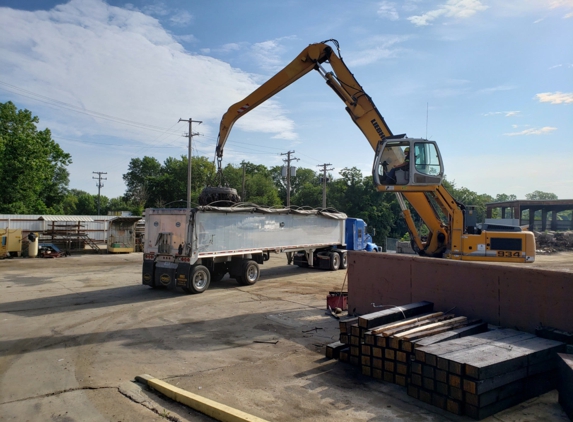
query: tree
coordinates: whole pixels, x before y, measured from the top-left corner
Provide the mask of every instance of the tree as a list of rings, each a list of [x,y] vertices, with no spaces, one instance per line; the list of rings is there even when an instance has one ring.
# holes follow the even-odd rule
[[[187,190],[188,159],[185,155],[179,158],[169,157],[162,164],[153,157],[134,158],[130,162],[127,173],[123,175],[127,188],[124,196],[128,203],[133,204],[139,211],[147,207],[157,207],[176,202],[181,206],[186,206]],[[191,202],[196,204],[199,195],[202,190],[213,177],[214,171],[214,164],[205,157],[192,157],[192,194]]]
[[[70,154],[64,152],[61,148],[51,137],[51,133],[48,128],[38,132],[37,125],[40,119],[28,110],[19,110],[11,101],[0,104],[0,212],[7,213],[63,213],[62,203],[66,195],[69,181],[69,173],[66,167],[72,162]]]
[[[513,194],[507,194],[503,193],[501,194],[497,194],[493,201],[494,202],[504,202],[513,201],[517,200],[517,196]]]
[[[127,173],[122,176],[127,187],[125,194],[125,199],[143,207],[147,206],[150,197],[153,193],[155,186],[155,182],[161,173],[161,165],[157,159],[145,156],[141,159],[137,158],[132,159],[129,164]]]
[[[282,202],[279,197],[277,192],[270,177],[265,177],[265,175],[261,173],[258,173],[251,175],[246,179],[246,197],[244,201],[266,206],[281,206]]]
[[[291,175],[290,181],[291,197],[291,204],[298,205],[302,204],[295,202],[295,198],[300,191],[306,186],[310,185],[315,186],[319,184],[319,180],[315,171],[311,169],[301,168],[296,168],[296,175]],[[278,194],[283,204],[286,204],[286,200],[287,194],[286,189],[287,183],[286,178],[282,177],[282,166],[274,166],[269,171],[271,177],[278,192]]]
[[[525,195],[526,199],[529,200],[556,200],[559,198],[556,194],[537,190],[533,192]]]

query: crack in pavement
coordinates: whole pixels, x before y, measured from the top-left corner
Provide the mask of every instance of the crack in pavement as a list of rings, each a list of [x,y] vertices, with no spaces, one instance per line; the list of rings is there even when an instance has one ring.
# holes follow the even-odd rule
[[[41,395],[24,398],[19,399],[0,403],[0,407],[2,405],[20,402],[29,400],[38,399],[44,398],[66,393],[71,392],[86,390],[112,389],[118,389],[118,387],[104,386],[86,386],[82,387],[79,387],[67,389]]]

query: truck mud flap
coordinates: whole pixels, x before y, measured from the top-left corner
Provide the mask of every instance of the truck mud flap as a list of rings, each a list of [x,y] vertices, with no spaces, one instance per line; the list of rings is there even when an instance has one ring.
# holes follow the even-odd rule
[[[142,273],[142,284],[152,286],[154,286],[154,272],[155,262],[152,260],[144,260],[143,264]]]
[[[318,252],[316,255],[315,259],[315,263],[314,267],[316,268],[328,270],[330,267],[331,260],[328,252]]]
[[[188,280],[190,272],[191,265],[188,263],[179,263],[177,264],[176,275],[176,286],[178,287],[185,288],[187,285]]]
[[[156,286],[163,286],[172,289],[176,288],[176,276],[177,264],[168,262],[157,262],[155,269],[155,278],[154,276]]]

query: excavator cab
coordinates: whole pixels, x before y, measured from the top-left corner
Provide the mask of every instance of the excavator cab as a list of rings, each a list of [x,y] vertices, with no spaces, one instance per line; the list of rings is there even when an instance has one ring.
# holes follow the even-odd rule
[[[418,186],[433,186],[441,184],[444,173],[442,159],[436,142],[424,139],[402,138],[381,141],[378,146],[373,166],[373,178],[375,185],[383,190],[397,190],[416,191]]]

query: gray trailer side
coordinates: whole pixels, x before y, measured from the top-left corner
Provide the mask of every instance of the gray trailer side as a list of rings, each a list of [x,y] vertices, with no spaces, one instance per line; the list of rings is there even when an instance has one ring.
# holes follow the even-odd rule
[[[260,275],[260,266],[268,258],[270,253],[286,253],[289,262],[302,266],[313,266],[333,270],[346,267],[346,252],[344,248],[346,215],[341,213],[323,212],[312,210],[269,209],[258,207],[240,207],[222,208],[209,206],[190,209],[146,209],[146,229],[142,278],[143,284],[155,287],[181,288],[188,293],[201,293],[207,289],[211,281],[218,281],[228,273],[242,285],[251,285],[257,282]]]

